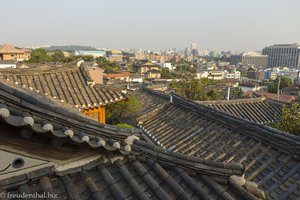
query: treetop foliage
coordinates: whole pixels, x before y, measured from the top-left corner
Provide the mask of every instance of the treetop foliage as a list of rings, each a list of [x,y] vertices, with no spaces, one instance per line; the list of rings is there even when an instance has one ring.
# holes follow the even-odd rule
[[[282,90],[283,88],[290,87],[292,84],[293,83],[291,79],[287,77],[281,77],[280,84],[280,88],[278,89]],[[271,82],[273,83],[269,85],[268,88],[268,92],[273,93],[277,93],[279,78],[276,79]]]
[[[191,100],[198,101],[214,100],[218,100],[221,99],[221,94],[216,90],[218,89],[211,88],[207,88],[208,85],[215,85],[216,83],[215,81],[207,79],[193,79],[189,80],[182,80],[178,82],[172,81],[170,84],[170,88],[176,91],[176,93],[187,98]]]
[[[299,105],[298,103],[294,103],[291,107],[289,107],[286,105],[284,105],[282,109],[282,113],[279,121],[271,124],[272,127],[295,135],[300,135],[300,110]]]
[[[108,123],[113,124],[117,124],[122,123],[121,119],[128,116],[128,115],[133,113],[141,107],[140,103],[137,98],[133,96],[134,97],[130,97],[128,100],[120,102],[115,103],[107,106],[106,109],[106,114]]]

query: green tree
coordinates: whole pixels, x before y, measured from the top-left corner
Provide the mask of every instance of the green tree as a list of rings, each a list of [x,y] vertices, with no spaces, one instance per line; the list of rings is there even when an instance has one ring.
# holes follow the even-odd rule
[[[106,114],[108,123],[113,124],[117,124],[122,123],[122,118],[127,117],[128,115],[133,113],[140,108],[140,103],[136,97],[131,97],[127,100],[122,102],[118,102],[107,106],[106,110],[107,112]]]
[[[39,48],[41,49],[37,49],[33,51],[32,50],[31,57],[27,62],[32,63],[38,63],[51,62],[52,60],[52,58],[51,57],[47,55],[47,53],[45,49]]]
[[[295,135],[300,135],[300,112],[298,103],[294,103],[291,107],[284,105],[282,109],[282,113],[279,121],[271,124],[272,127]]]
[[[53,55],[51,56],[53,61],[62,62],[65,60],[65,57],[63,52],[61,51],[55,51]]]
[[[178,82],[172,81],[170,84],[170,88],[176,91],[177,94],[184,96],[190,100],[199,101],[213,100],[217,100],[221,98],[221,96],[216,89],[211,89],[206,86],[210,85],[214,85],[215,83],[216,82],[208,79],[195,79],[187,80],[185,79]]]
[[[96,58],[95,60],[99,66],[100,68],[104,69],[104,72],[107,73],[112,73],[120,70],[120,68],[116,62],[111,62],[106,59],[107,58],[101,57]]]
[[[292,80],[290,78],[286,77],[281,77],[280,84],[280,90],[284,89],[282,88],[290,87],[292,84]],[[279,78],[275,79],[268,87],[268,92],[273,93],[277,93]]]
[[[243,93],[242,89],[238,87],[233,87],[235,88],[231,88],[230,92],[232,97],[235,98],[241,98],[243,94]]]
[[[170,79],[174,77],[172,75],[168,68],[165,68],[165,67],[161,69],[161,78]]]

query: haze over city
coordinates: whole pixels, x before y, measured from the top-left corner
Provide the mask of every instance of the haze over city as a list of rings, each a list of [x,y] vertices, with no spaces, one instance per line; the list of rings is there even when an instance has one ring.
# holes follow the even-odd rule
[[[188,45],[194,42],[202,49],[225,50],[259,50],[268,45],[279,43],[291,43],[300,42],[299,12],[300,2],[296,0],[286,0],[244,1],[232,0],[224,1],[214,0],[210,1],[196,0],[181,1],[177,0],[169,0],[161,1],[157,0],[147,1],[132,0],[128,1],[98,1],[94,0],[82,1],[58,0],[44,1],[30,0],[26,1],[6,0],[1,3],[1,14],[4,19],[1,28],[0,43],[12,43],[18,46],[25,47],[40,45],[88,45],[97,47],[120,48],[162,49],[173,48],[183,49]]]

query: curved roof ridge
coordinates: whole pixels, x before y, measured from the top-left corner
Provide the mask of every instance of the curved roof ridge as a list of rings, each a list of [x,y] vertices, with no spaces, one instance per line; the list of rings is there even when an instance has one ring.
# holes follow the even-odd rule
[[[180,107],[193,111],[202,116],[206,117],[237,131],[241,133],[262,141],[265,143],[278,149],[284,149],[295,155],[300,156],[300,136],[293,135],[282,131],[259,124],[250,121],[219,110],[214,109],[207,106],[189,100],[173,92],[171,92],[173,104]],[[157,92],[152,90],[148,88],[142,87],[143,90],[152,94],[166,99],[170,99],[168,95]]]
[[[265,100],[267,98],[263,97],[259,97],[255,98],[245,98],[241,99],[225,100],[219,100],[203,101],[194,101],[196,102],[204,105],[213,104],[226,104],[243,103],[260,102]]]
[[[259,139],[270,145],[279,149],[283,148],[297,155],[300,155],[300,136],[293,135],[279,130],[255,123],[239,117],[202,105],[191,101],[187,99],[176,94],[172,93],[173,99],[176,103],[178,105],[197,112],[197,110],[201,112],[201,115],[205,115],[205,116],[213,119],[218,121],[223,124],[229,127],[239,131],[243,128],[243,133],[247,133],[250,136],[254,138]],[[225,118],[228,122],[224,121]]]
[[[98,129],[98,132],[103,132],[110,135],[116,135],[115,139],[120,138],[126,139],[125,138],[130,135],[139,132],[138,129],[134,129],[130,130],[125,129],[106,124],[102,124],[79,112],[75,110],[69,109],[62,105],[58,102],[54,102],[40,94],[37,94],[33,92],[26,90],[22,88],[18,88],[4,83],[0,79],[0,91],[3,91],[4,95],[0,93],[1,100],[2,98],[5,103],[3,104],[10,104],[18,106],[24,107],[25,111],[29,109],[32,112],[38,113],[42,115],[47,115],[47,117],[52,116],[56,118],[62,119],[66,121],[71,122],[76,125],[81,123],[86,125],[82,128],[90,127],[95,131]],[[63,124],[66,126],[68,124]]]
[[[243,164],[235,163],[229,163],[209,160],[204,158],[200,158],[195,156],[190,156],[167,149],[158,146],[141,140],[135,140],[133,147],[138,151],[136,152],[142,151],[141,155],[153,159],[157,161],[168,165],[171,167],[179,166],[183,167],[187,169],[200,171],[204,174],[209,175],[221,175],[227,177],[234,175],[241,175],[244,173],[245,167]]]
[[[4,68],[0,70],[0,75],[8,75],[12,74],[14,75],[35,74],[36,74],[55,73],[63,71],[71,71],[75,69],[75,70],[77,69],[78,71],[79,67],[78,68],[77,63],[80,61],[78,60],[67,63],[50,65],[47,65],[46,63],[41,66],[37,67],[27,68]]]

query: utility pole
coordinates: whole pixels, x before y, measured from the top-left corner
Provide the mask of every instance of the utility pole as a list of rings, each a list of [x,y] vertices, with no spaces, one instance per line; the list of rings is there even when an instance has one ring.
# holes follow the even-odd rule
[[[278,82],[277,95],[277,99],[279,102],[280,94],[280,88],[281,76],[278,77]]]
[[[230,86],[228,86],[227,91],[227,98],[225,99],[230,100]]]

